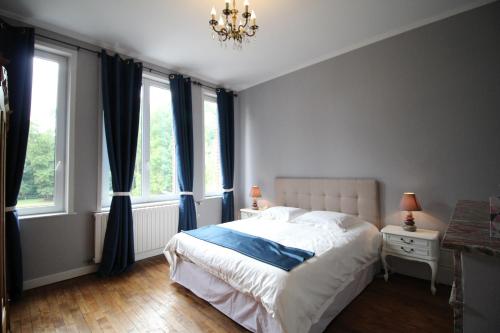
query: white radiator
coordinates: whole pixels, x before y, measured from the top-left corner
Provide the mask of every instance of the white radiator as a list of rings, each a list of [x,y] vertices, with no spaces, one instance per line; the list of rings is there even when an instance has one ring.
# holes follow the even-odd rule
[[[133,209],[133,221],[134,239],[135,259],[139,260],[160,254],[168,242],[178,231],[179,205],[164,205],[162,206],[145,207]],[[104,240],[109,212],[94,213],[95,221],[95,246],[94,263],[100,263],[101,261],[103,244]]]

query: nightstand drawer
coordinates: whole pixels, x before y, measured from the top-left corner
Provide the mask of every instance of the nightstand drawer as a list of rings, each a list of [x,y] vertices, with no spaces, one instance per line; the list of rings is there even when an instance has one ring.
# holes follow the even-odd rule
[[[426,248],[416,247],[418,246],[404,245],[392,243],[387,243],[386,246],[386,250],[395,253],[402,255],[409,256],[411,256],[423,258],[429,258],[430,254],[430,250]]]
[[[240,212],[241,216],[241,219],[245,219],[250,218],[256,215],[254,214],[253,214],[245,212],[241,211],[243,212]]]
[[[427,240],[415,238],[404,236],[389,234],[387,234],[387,241],[394,244],[413,247],[429,248],[431,243]]]
[[[249,208],[243,208],[241,209],[240,210],[240,219],[245,219],[258,217],[261,213],[264,210],[260,210]]]
[[[245,208],[244,209],[240,209],[240,219],[244,219],[253,218],[259,216],[262,211],[260,210],[256,210]]]

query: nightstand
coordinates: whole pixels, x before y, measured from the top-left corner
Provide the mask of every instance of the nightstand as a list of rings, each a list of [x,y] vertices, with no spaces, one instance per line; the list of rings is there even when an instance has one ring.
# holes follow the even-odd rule
[[[241,209],[240,210],[240,219],[246,219],[254,217],[258,215],[263,210],[255,210],[251,208],[243,208]]]
[[[436,293],[435,280],[437,272],[439,255],[439,244],[438,237],[439,233],[437,231],[422,229],[418,229],[414,232],[409,232],[405,231],[399,226],[390,225],[383,228],[381,231],[383,235],[383,245],[381,257],[385,272],[384,278],[388,282],[388,268],[386,260],[386,256],[393,256],[409,260],[418,261],[426,263],[431,267],[432,274],[431,279],[431,291],[433,295]]]

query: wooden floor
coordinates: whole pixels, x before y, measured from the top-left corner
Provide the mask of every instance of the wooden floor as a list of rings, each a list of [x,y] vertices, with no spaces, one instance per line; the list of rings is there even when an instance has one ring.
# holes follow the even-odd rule
[[[194,332],[245,332],[247,331],[184,288],[170,281],[168,277],[168,267],[164,258],[160,256],[138,262],[130,272],[122,276],[108,279],[101,279],[94,275],[90,275],[27,291],[22,300],[11,307],[11,327],[13,332]],[[428,282],[398,275],[392,275],[388,284],[378,278],[331,323],[326,332],[452,332],[452,314],[447,302],[450,288],[440,285],[436,296],[431,295]]]

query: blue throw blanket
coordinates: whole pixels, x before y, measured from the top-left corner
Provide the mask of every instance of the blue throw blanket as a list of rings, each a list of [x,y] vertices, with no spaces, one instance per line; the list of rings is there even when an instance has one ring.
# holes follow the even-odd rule
[[[183,232],[193,237],[233,250],[250,257],[282,269],[288,271],[299,265],[310,258],[314,256],[314,252],[304,250],[285,246],[270,240],[229,229],[227,228],[211,225],[192,230]]]

